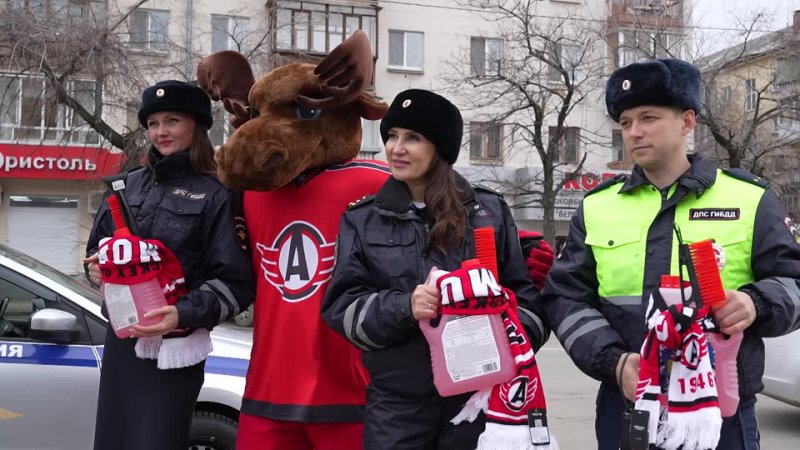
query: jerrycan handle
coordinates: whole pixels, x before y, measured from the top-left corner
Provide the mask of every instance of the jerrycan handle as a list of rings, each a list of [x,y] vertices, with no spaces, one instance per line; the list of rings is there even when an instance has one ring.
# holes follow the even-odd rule
[[[435,330],[437,329],[441,320],[442,316],[440,313],[438,316],[432,319],[424,319],[419,321],[419,325],[423,333],[434,333],[439,334]],[[450,272],[443,270],[435,270],[431,275],[429,280],[428,285],[432,286],[436,286],[438,280],[442,277],[448,274]]]

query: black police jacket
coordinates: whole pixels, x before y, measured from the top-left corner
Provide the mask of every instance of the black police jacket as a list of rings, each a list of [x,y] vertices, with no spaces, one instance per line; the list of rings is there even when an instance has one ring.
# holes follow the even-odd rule
[[[230,319],[252,303],[255,291],[250,256],[242,236],[237,236],[235,218],[241,216],[239,195],[226,189],[215,176],[202,176],[191,168],[188,150],[163,158],[152,149],[150,156],[153,168],[144,167],[133,170],[127,174],[125,195],[141,237],[159,240],[174,253],[180,262],[189,292],[176,303],[179,314],[178,328],[211,328],[223,321]],[[96,253],[100,239],[113,236],[114,225],[105,201],[97,213],[87,245],[87,256]]]
[[[532,281],[523,258],[516,227],[509,208],[500,195],[481,187],[473,188],[457,174],[458,187],[465,193],[464,205],[467,211],[469,228],[464,241],[454,250],[445,255],[429,247],[428,233],[430,225],[412,205],[410,195],[405,184],[391,177],[374,197],[367,197],[351,206],[342,218],[338,238],[335,270],[323,301],[322,318],[335,330],[363,351],[363,361],[370,374],[372,386],[376,389],[409,396],[426,396],[434,393],[429,347],[411,311],[411,295],[416,286],[424,283],[432,267],[447,270],[457,270],[463,261],[474,257],[471,228],[492,226],[495,231],[500,284],[515,292],[520,310],[519,316],[535,349],[542,346],[550,332],[541,323],[537,309],[538,291]]]
[[[588,375],[616,387],[615,369],[622,352],[639,352],[646,333],[643,307],[640,320],[625,314],[621,308],[618,313],[602,315],[598,306],[596,262],[590,246],[585,243],[586,233],[582,203],[572,220],[565,247],[550,272],[542,298],[548,321],[562,342],[568,342],[569,354],[578,367]],[[800,248],[789,228],[788,215],[784,207],[768,185],[747,172],[736,169],[727,172],[745,183],[757,184],[766,189],[757,208],[753,234],[753,242],[750,264],[756,281],[740,288],[753,298],[756,311],[756,321],[746,329],[737,360],[741,405],[746,408],[754,403],[755,395],[763,389],[764,347],[762,338],[782,335],[800,328]],[[677,181],[677,187],[672,197],[663,201],[662,211],[650,226],[647,235],[647,247],[661,250],[647,252],[643,285],[643,304],[658,284],[664,267],[669,268],[676,206],[685,198],[714,188],[717,170],[712,162],[698,155],[690,155],[691,167]],[[602,189],[616,183],[625,183],[619,195],[650,183],[637,165],[629,177],[621,176],[596,187]]]

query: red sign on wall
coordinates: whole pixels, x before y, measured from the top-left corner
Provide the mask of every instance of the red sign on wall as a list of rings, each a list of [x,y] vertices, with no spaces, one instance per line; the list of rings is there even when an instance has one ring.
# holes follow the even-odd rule
[[[564,191],[579,191],[587,192],[598,186],[601,182],[614,177],[619,173],[626,173],[624,172],[606,172],[600,174],[586,173],[579,175],[577,178],[567,181],[563,187]]]
[[[0,144],[0,178],[66,179],[79,180],[95,180],[118,171],[124,157],[122,153],[113,153],[106,149],[94,147],[80,147],[12,144]]]

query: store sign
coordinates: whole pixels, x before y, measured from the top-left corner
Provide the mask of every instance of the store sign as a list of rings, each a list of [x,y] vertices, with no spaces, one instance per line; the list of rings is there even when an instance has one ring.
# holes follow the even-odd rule
[[[577,175],[575,179],[568,180],[555,197],[553,217],[554,221],[569,221],[580,204],[587,192],[593,189],[604,181],[614,177],[620,173],[630,173],[626,171],[610,171],[596,174],[588,172]],[[514,219],[519,220],[544,220],[544,211],[538,203],[538,194],[528,194],[518,199],[518,202],[526,205],[514,209]],[[539,173],[534,173],[529,176],[539,178]],[[560,175],[556,175],[556,183],[561,180]]]
[[[56,146],[4,144],[0,144],[0,178],[66,179],[81,180],[91,180],[100,178],[118,171],[123,159],[122,153],[113,153],[106,149],[93,147],[80,147]]]
[[[599,184],[608,179],[613,178],[619,173],[628,173],[626,172],[605,172],[600,174],[586,173],[580,175],[573,179],[566,182],[563,188],[564,191],[579,192],[587,192],[598,186]]]

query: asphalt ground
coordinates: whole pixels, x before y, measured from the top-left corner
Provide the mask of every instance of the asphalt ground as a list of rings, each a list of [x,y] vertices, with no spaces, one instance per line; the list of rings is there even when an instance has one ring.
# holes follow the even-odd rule
[[[547,400],[548,423],[559,442],[562,450],[585,450],[597,448],[594,433],[595,401],[599,383],[579,371],[555,338],[551,339],[537,355],[537,360],[540,370]],[[771,450],[796,449],[800,438],[800,408],[785,404],[759,394],[757,405],[757,412],[761,434],[761,450]]]

